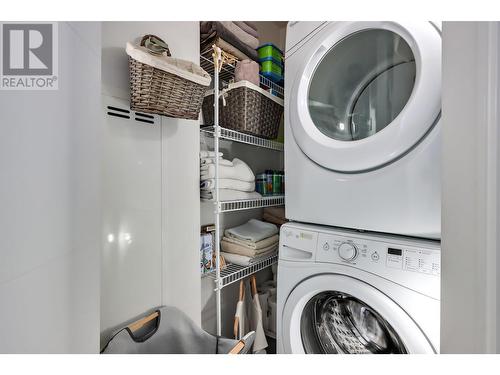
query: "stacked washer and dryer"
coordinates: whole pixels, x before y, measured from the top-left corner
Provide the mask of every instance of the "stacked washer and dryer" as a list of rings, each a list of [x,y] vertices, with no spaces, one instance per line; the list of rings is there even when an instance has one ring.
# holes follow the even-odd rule
[[[428,22],[289,22],[287,30],[285,92],[285,128],[286,216],[292,221],[281,228],[278,276],[278,351],[284,353],[439,353],[440,285],[440,173],[441,43],[440,25]]]

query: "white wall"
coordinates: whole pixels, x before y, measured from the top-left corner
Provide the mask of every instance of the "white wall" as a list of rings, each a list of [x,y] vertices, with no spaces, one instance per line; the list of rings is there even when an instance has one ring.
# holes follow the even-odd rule
[[[100,23],[59,23],[59,91],[0,91],[0,181],[0,319],[3,323],[0,338],[0,353],[97,353],[99,349],[99,289],[100,203],[101,117],[99,111],[100,71]]]
[[[498,171],[500,165],[498,149],[499,129],[499,118],[498,114],[500,77],[499,70],[500,28],[498,23],[472,22],[444,22],[443,27],[443,123],[442,246],[441,349],[443,353],[499,353],[498,295],[499,247],[498,214],[500,210]]]
[[[106,336],[112,328],[156,306],[165,304],[179,307],[199,324],[200,319],[199,234],[200,219],[199,198],[199,122],[157,116],[157,124],[141,124],[107,119],[105,146],[107,151],[104,193],[104,211],[103,243],[101,328]],[[167,42],[174,57],[199,63],[199,27],[197,22],[104,22],[102,28],[102,84],[103,104],[115,101],[123,106],[128,106],[129,94],[128,62],[125,50],[125,42],[135,40],[145,34],[155,34]],[[131,242],[125,246],[107,242],[107,235],[110,230],[114,233],[125,232],[131,234]],[[127,223],[127,228],[123,229],[123,223]]]

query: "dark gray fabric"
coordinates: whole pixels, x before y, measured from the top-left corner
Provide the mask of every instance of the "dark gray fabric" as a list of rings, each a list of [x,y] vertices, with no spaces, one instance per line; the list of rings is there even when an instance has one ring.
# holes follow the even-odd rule
[[[211,45],[216,38],[219,37],[223,39],[230,44],[255,61],[258,61],[258,54],[256,50],[250,47],[245,44],[230,31],[225,28],[220,22],[214,21],[205,21],[200,23],[201,42],[201,46],[202,50],[207,46]]]
[[[103,354],[217,354],[215,353],[223,354],[228,353],[239,341],[223,338],[217,338],[201,329],[182,312],[174,307],[162,307],[157,310],[160,314],[158,319],[142,329],[132,334],[128,328],[121,329],[114,335],[103,351]],[[253,336],[246,339],[244,352],[248,352],[253,342]]]

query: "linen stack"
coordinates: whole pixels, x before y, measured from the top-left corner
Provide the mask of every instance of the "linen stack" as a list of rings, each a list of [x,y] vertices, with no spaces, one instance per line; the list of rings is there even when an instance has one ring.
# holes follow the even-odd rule
[[[204,21],[200,23],[200,42],[202,54],[214,44],[226,52],[236,57],[241,60],[250,59],[258,62],[258,54],[256,49],[259,45],[259,35],[256,27],[254,23],[247,21]]]
[[[222,253],[227,262],[239,265],[246,266],[276,253],[279,245],[279,238],[277,226],[273,224],[254,219],[251,219],[246,223],[237,227],[232,228],[225,231],[221,244]]]
[[[235,158],[231,161],[222,158],[223,154],[219,152],[219,201],[254,199],[261,198],[260,194],[255,192],[255,175],[245,162],[239,159]],[[200,197],[205,200],[213,200],[215,197],[215,153],[211,151],[200,151]]]

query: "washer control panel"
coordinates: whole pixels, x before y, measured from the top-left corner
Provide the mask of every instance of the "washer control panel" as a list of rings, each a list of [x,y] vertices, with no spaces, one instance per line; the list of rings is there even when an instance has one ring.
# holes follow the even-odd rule
[[[354,238],[344,238],[337,236],[330,236],[319,232],[316,254],[316,261],[333,262],[339,262],[363,266],[363,268],[373,268],[378,269],[380,266],[395,269],[439,276],[440,274],[440,252],[438,248],[437,250],[411,245],[397,244],[388,244],[376,241],[371,241]]]
[[[440,242],[422,239],[408,238],[400,236],[358,232],[350,230],[315,226],[307,224],[288,223],[281,226],[280,240],[279,261],[284,262],[304,263],[304,267],[311,267],[311,263],[316,263],[322,269],[321,265],[330,264],[335,265],[332,270],[342,272],[348,272],[348,267],[367,272],[437,299],[440,299],[440,272],[441,260]]]
[[[385,238],[385,236],[360,233],[355,235],[335,235],[319,232],[314,261],[322,263],[334,263],[354,267],[383,277],[390,280],[430,295],[439,283],[440,269],[440,250],[438,242],[391,237]]]

